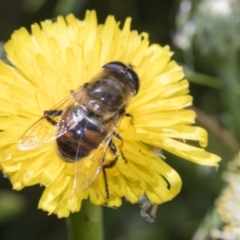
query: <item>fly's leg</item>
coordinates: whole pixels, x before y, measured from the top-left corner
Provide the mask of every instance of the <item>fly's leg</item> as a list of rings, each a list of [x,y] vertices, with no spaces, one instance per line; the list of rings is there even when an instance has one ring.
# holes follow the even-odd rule
[[[134,123],[134,120],[133,115],[129,113],[125,113],[124,116],[127,117],[131,118],[130,122],[133,126]]]
[[[116,147],[112,140],[110,140],[108,146],[113,154],[115,155],[114,159],[108,162],[107,164],[103,165],[103,174],[105,186],[107,199],[109,199],[110,196],[109,191],[107,177],[106,170],[107,168],[111,168],[117,163],[119,156],[119,152],[118,152]],[[116,136],[121,141],[123,145],[123,140],[121,136],[118,133],[114,132],[114,136]],[[127,160],[124,155],[122,151],[120,150],[121,155],[126,164],[127,162]]]
[[[109,168],[113,167],[116,163],[118,159],[119,155],[118,151],[117,150],[115,145],[111,139],[108,144],[108,146],[113,154],[115,155],[115,158],[109,162],[107,164],[103,165],[103,174],[105,186],[106,194],[106,198],[109,199],[110,197],[109,191],[107,178],[106,169]]]
[[[124,116],[133,118],[133,115],[129,113],[125,113],[125,115]]]
[[[48,111],[44,111],[44,118],[47,114],[49,116],[55,115],[53,116],[58,116],[62,115],[62,112],[64,111],[60,110],[46,110]]]
[[[48,122],[54,126],[56,126],[58,123],[51,117],[56,116],[61,116],[63,112],[63,110],[46,110],[48,111],[44,111],[43,119],[44,117]],[[75,92],[74,90],[70,90],[70,91],[72,98],[75,98]],[[84,86],[86,89],[87,83]]]
[[[47,111],[44,111],[44,116],[43,116],[48,122],[54,126],[56,126],[58,123],[50,117],[53,116],[61,116],[63,111],[61,110],[51,110]]]
[[[107,178],[106,171],[106,167],[103,167],[102,171],[103,169],[103,175],[105,187],[106,195],[106,199],[109,199],[110,197],[109,191]]]
[[[121,136],[116,132],[114,132],[113,135],[121,141],[121,145],[120,150],[121,155],[125,163],[127,163],[127,159],[125,157],[121,149],[123,146],[123,140]]]

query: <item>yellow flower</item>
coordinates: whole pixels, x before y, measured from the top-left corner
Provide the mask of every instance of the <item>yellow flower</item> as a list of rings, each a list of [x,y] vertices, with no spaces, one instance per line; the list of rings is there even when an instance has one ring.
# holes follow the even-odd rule
[[[187,140],[199,141],[201,147],[205,147],[207,143],[207,134],[204,129],[194,126],[195,112],[184,108],[191,105],[192,99],[188,92],[188,81],[184,79],[182,68],[172,61],[169,47],[162,47],[156,44],[150,45],[147,33],[139,34],[135,31],[130,30],[131,19],[127,18],[121,30],[113,16],[108,16],[104,25],[98,25],[95,11],[88,11],[84,20],[78,20],[71,14],[64,18],[60,16],[54,21],[48,20],[31,26],[31,34],[24,28],[15,31],[5,46],[8,58],[13,66],[0,62],[0,143],[1,149],[0,158],[2,170],[9,178],[13,184],[13,188],[19,190],[26,186],[37,184],[46,187],[38,207],[51,213],[55,213],[60,217],[66,217],[71,212],[79,211],[83,199],[89,198],[92,203],[97,205],[120,206],[122,196],[132,203],[138,202],[142,196],[146,196],[154,204],[160,204],[171,199],[179,193],[181,186],[181,180],[178,174],[159,157],[153,153],[153,149],[162,149],[199,164],[213,166],[217,166],[219,157],[206,151],[202,148],[194,147],[187,144]],[[113,138],[119,152],[124,153],[127,163],[120,156],[117,162],[112,168],[106,169],[109,198],[107,198],[102,170],[94,183],[82,192],[75,187],[75,164],[65,162],[59,157],[55,148],[55,140],[30,151],[22,151],[17,149],[19,140],[24,132],[36,121],[43,116],[43,111],[51,109],[69,94],[71,90],[80,87],[98,73],[103,65],[112,61],[119,61],[126,64],[131,64],[138,75],[141,82],[140,89],[137,95],[133,97],[127,111],[132,117],[124,117],[117,129],[118,134],[123,138],[123,145],[117,138]],[[89,164],[89,158],[80,160],[85,167]],[[87,172],[82,172],[83,177]],[[106,161],[110,159],[109,155]]]

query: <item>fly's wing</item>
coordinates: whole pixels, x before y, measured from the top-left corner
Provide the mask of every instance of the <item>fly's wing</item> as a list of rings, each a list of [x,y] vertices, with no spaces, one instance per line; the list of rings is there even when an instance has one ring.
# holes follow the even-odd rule
[[[62,101],[50,110],[45,112],[43,117],[42,117],[26,130],[24,134],[21,137],[18,144],[18,148],[21,150],[29,150],[37,147],[54,140],[65,133],[69,130],[66,125],[60,123],[65,120],[62,117],[62,112],[77,101],[80,101],[79,96],[81,96],[81,93],[83,90],[82,86],[72,93]],[[74,127],[77,123],[70,122],[70,127]],[[65,128],[59,128],[60,125],[65,126]]]
[[[102,169],[109,147],[109,142],[111,139],[112,133],[110,133],[106,138],[99,146],[98,148],[92,151],[88,157],[81,159],[80,160],[75,162],[75,175],[74,184],[77,190],[79,191],[83,191],[89,188],[97,179]]]

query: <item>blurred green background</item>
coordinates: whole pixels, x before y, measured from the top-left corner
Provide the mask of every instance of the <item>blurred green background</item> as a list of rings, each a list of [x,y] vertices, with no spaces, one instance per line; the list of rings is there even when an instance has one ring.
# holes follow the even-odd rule
[[[118,209],[104,208],[104,228],[106,240],[166,240],[170,239],[181,240],[192,240],[211,239],[209,233],[212,228],[218,228],[222,224],[219,218],[215,220],[208,220],[214,208],[214,202],[225,186],[220,174],[226,169],[227,163],[239,152],[240,128],[239,96],[240,92],[239,65],[240,23],[240,2],[236,0],[181,0],[101,0],[0,0],[0,41],[4,42],[8,40],[12,32],[22,26],[29,28],[31,23],[54,18],[58,15],[65,15],[71,12],[82,20],[87,9],[96,9],[99,22],[103,23],[107,15],[112,14],[122,23],[127,16],[132,16],[132,29],[149,33],[151,43],[158,43],[162,45],[169,45],[175,53],[173,57],[178,63],[184,67],[186,75],[190,82],[190,91],[194,98],[194,107],[198,114],[197,124],[207,129],[209,133],[209,143],[208,150],[220,155],[223,159],[218,170],[193,164],[166,153],[167,163],[175,169],[182,178],[183,184],[181,193],[172,201],[159,206],[155,223],[149,223],[140,216],[140,206],[124,202],[122,207]],[[38,201],[44,188],[37,186],[27,188],[19,192],[11,192],[11,186],[8,180],[2,176],[0,180],[0,240],[67,240],[66,219],[59,219],[54,215],[48,216],[46,212],[37,209]],[[203,233],[197,235],[199,231]]]

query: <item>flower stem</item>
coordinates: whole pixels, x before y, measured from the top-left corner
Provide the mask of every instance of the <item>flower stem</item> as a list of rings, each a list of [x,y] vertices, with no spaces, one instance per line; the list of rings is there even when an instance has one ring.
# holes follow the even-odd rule
[[[100,207],[95,206],[92,204],[88,200],[82,202],[82,206],[80,211],[76,213],[72,213],[67,220],[67,224],[68,230],[69,240],[103,240],[103,233],[102,212],[102,208]]]

